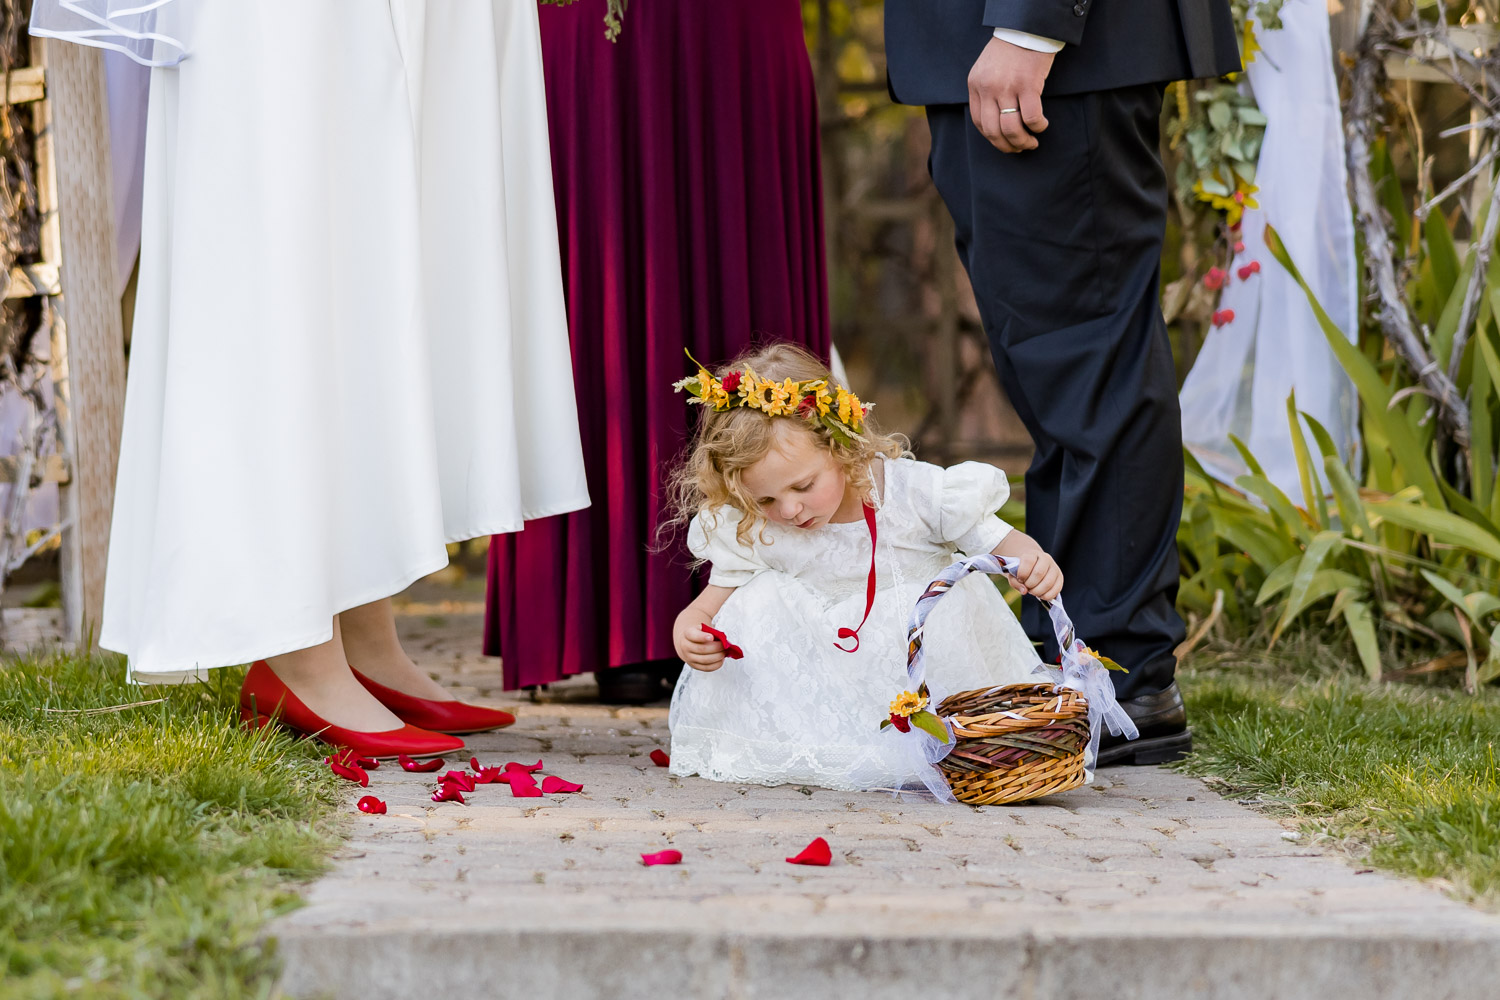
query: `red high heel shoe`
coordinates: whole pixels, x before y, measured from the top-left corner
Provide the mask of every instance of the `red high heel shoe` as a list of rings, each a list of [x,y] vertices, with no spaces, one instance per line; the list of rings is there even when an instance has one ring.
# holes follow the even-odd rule
[[[508,712],[464,703],[456,700],[437,701],[412,696],[383,685],[361,674],[358,670],[351,667],[356,678],[383,704],[404,722],[424,729],[451,734],[469,734],[493,730],[512,725],[516,718]]]
[[[289,729],[333,745],[348,748],[363,756],[378,758],[393,757],[403,754],[413,757],[439,756],[462,748],[465,742],[455,737],[433,732],[408,724],[399,729],[371,733],[349,730],[329,724],[305,706],[264,661],[256,661],[247,673],[240,694],[241,718],[248,725],[258,729],[277,722]]]

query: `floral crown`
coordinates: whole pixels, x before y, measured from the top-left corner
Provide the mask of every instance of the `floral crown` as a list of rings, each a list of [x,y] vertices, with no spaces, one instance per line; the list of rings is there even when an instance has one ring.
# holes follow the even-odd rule
[[[825,379],[775,381],[759,377],[748,365],[739,371],[730,371],[721,381],[689,355],[699,367],[698,373],[674,384],[674,390],[690,392],[689,403],[710,406],[716,413],[742,407],[760,410],[769,416],[794,416],[822,426],[841,444],[850,445],[863,433],[865,414],[873,404],[862,403],[854,393]]]

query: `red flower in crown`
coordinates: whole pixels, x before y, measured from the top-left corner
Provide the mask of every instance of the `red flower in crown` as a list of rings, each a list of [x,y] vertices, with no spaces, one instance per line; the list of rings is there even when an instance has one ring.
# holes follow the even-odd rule
[[[803,397],[797,408],[798,415],[806,418],[814,412],[816,407],[816,396],[810,394]]]
[[[721,383],[726,392],[734,393],[738,391],[742,378],[742,372],[735,371],[730,373],[723,378]]]

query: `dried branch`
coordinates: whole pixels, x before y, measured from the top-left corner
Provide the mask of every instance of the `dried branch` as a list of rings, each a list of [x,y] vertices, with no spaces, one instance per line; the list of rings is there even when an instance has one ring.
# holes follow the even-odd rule
[[[1376,302],[1378,320],[1385,337],[1435,403],[1438,419],[1461,449],[1468,451],[1470,438],[1469,409],[1453,381],[1441,370],[1414,325],[1397,272],[1397,261],[1403,259],[1393,241],[1389,221],[1383,209],[1370,174],[1371,144],[1380,130],[1386,80],[1383,56],[1394,47],[1389,11],[1380,6],[1361,41],[1351,76],[1351,92],[1345,116],[1346,161],[1355,203],[1356,222],[1365,238],[1369,283]]]

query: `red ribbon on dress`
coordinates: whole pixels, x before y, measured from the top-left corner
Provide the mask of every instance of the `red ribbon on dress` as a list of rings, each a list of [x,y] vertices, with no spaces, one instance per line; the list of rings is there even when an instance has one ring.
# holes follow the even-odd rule
[[[847,653],[857,652],[859,645],[859,632],[867,621],[872,609],[876,592],[876,545],[878,536],[875,508],[867,502],[863,506],[863,515],[870,534],[872,547],[870,568],[867,581],[866,604],[864,615],[859,625],[853,629],[841,627],[838,632],[839,639],[854,639],[853,648],[847,648],[836,642],[835,647]]]

